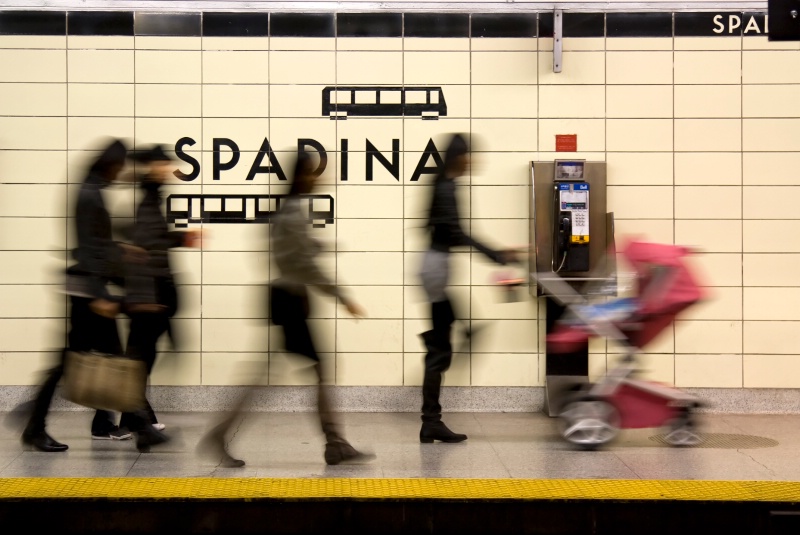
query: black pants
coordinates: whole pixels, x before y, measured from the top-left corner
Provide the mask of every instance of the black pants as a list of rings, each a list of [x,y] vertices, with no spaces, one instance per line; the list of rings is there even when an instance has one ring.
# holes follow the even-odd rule
[[[433,329],[422,333],[427,352],[425,356],[425,369],[422,389],[423,401],[421,418],[423,422],[430,423],[441,421],[441,406],[439,402],[443,373],[449,369],[452,359],[451,330],[455,317],[450,299],[445,300],[431,303],[431,313]]]
[[[147,376],[149,377],[157,357],[157,344],[160,337],[170,329],[170,319],[168,313],[137,313],[129,315],[131,319],[126,354],[131,357],[140,359],[146,364]],[[149,401],[145,398],[145,421],[141,420],[142,413],[123,413],[120,420],[120,427],[124,427],[132,431],[140,431],[143,425],[157,423],[157,419]]]
[[[95,314],[89,306],[90,298],[71,296],[70,329],[68,336],[68,347],[62,353],[60,363],[48,372],[47,378],[39,389],[25,433],[30,435],[45,431],[47,415],[57,386],[63,374],[67,349],[78,352],[91,350],[112,354],[121,354],[122,350],[116,320]],[[104,434],[116,428],[112,413],[104,410],[96,410],[90,430],[94,434]]]

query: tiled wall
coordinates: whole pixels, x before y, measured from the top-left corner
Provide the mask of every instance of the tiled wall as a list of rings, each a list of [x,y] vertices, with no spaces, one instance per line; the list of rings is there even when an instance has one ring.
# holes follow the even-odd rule
[[[440,148],[447,132],[469,132],[479,140],[477,167],[460,190],[470,232],[497,246],[528,243],[529,161],[571,157],[608,162],[608,208],[615,213],[618,234],[637,233],[653,240],[697,246],[702,253],[692,262],[711,291],[711,300],[689,312],[648,349],[643,361],[647,376],[683,387],[800,387],[798,325],[800,246],[795,203],[800,197],[800,48],[797,43],[768,41],[763,13],[565,13],[562,73],[553,73],[553,14],[378,14],[0,12],[0,385],[32,385],[65,334],[66,300],[58,291],[71,237],[70,209],[88,156],[103,135],[121,136],[133,143],[161,142],[183,150],[182,171],[197,178],[170,186],[172,194],[282,194],[286,190],[276,171],[248,176],[253,166],[270,166],[265,138],[279,163],[287,164],[299,139],[314,139],[328,154],[322,193],[333,196],[335,220],[317,231],[339,251],[324,258],[333,273],[369,311],[367,319],[351,320],[328,299],[317,299],[313,323],[338,385],[420,385],[423,353],[418,334],[427,328],[427,312],[416,274],[426,244],[420,228],[431,174],[412,180],[431,139]],[[267,246],[268,224],[204,224],[210,236],[202,251],[182,250],[173,254],[182,286],[177,349],[166,346],[152,378],[159,385],[230,385],[250,382],[246,364],[269,358],[269,384],[303,384],[309,379],[278,351],[280,336],[264,320],[263,285],[271,275]],[[445,384],[465,386],[540,386],[544,382],[543,305],[530,298],[507,304],[491,282],[498,270],[475,252],[458,252],[455,263],[455,293],[464,315],[485,326],[486,335],[467,353],[457,354]],[[435,121],[412,116],[355,116],[335,121],[322,114],[322,89],[337,86],[440,87],[448,110]],[[128,220],[138,199],[132,187],[118,186],[106,193],[117,222]],[[590,373],[599,375],[617,355],[601,341],[591,347]],[[577,134],[577,153],[555,153],[555,134]],[[238,149],[238,164],[215,175],[213,166],[232,161],[231,140]],[[386,159],[373,158],[373,180],[367,179],[368,142]]]

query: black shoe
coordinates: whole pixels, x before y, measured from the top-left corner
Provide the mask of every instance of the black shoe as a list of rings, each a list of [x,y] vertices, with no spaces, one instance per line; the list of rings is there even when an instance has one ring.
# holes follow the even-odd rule
[[[452,432],[443,422],[439,421],[437,422],[423,423],[420,432],[420,443],[432,443],[436,440],[447,443],[456,443],[461,442],[467,439],[467,435]]]
[[[363,453],[358,451],[351,445],[345,441],[339,442],[327,442],[324,455],[325,460],[327,465],[352,464],[358,464],[368,462],[376,458],[375,454]]]
[[[141,452],[146,452],[150,451],[150,447],[168,442],[169,438],[168,436],[152,428],[146,428],[142,431],[136,433],[137,435],[136,448]]]
[[[227,468],[236,468],[245,466],[245,461],[238,459],[232,457],[227,451],[224,440],[224,435],[214,430],[203,438],[198,444],[197,451],[202,454],[211,456],[220,459],[219,466]]]
[[[68,446],[65,444],[59,443],[43,430],[42,432],[30,434],[24,433],[22,436],[22,440],[24,444],[31,446],[40,451],[45,452],[62,452],[67,450]]]

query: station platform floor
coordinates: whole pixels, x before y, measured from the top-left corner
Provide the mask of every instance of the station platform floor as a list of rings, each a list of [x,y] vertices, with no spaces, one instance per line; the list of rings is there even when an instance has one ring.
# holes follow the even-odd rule
[[[596,451],[581,451],[559,437],[555,420],[541,413],[445,413],[446,424],[470,438],[459,444],[420,444],[418,413],[341,413],[347,439],[358,449],[376,454],[376,459],[363,464],[327,466],[323,458],[324,441],[314,413],[246,413],[228,447],[233,456],[247,461],[242,468],[227,468],[196,450],[200,438],[219,415],[205,412],[159,413],[171,441],[144,454],[137,451],[134,440],[106,441],[90,439],[91,411],[59,411],[50,414],[47,431],[70,448],[64,453],[43,453],[24,447],[20,441],[21,428],[0,412],[7,425],[0,428],[0,522],[21,521],[63,533],[257,533],[324,533],[670,533],[712,529],[717,533],[800,533],[800,415],[698,414],[703,442],[691,448],[667,446],[661,429],[623,430],[615,441]]]

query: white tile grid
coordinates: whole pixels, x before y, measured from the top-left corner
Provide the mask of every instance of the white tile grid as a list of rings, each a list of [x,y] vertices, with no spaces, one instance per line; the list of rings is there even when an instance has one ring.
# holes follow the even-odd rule
[[[741,86],[741,90],[744,91],[748,87],[755,87],[753,88],[762,87],[758,84],[758,80],[754,78],[751,71],[744,72],[746,69],[745,61],[750,61],[751,63],[749,65],[751,70],[757,68],[753,58],[745,58],[743,53],[739,53],[742,64],[741,66],[743,70],[746,79],[750,80],[751,86],[743,82]],[[71,142],[71,136],[68,136],[71,122],[70,120],[71,118],[69,111],[69,104],[67,103],[68,108],[66,116],[63,123],[66,127],[65,132],[67,134],[66,139],[67,142],[64,148],[68,151],[80,151],[84,148],[74,146]],[[741,155],[742,164],[740,165],[744,166],[744,159],[748,153],[757,155],[759,153],[754,153],[751,151],[747,151],[748,147],[744,145],[745,131],[744,127],[745,123],[744,119],[740,119],[742,125],[743,125],[741,134],[743,146],[741,151],[738,151]],[[770,79],[770,83],[775,83],[792,84],[796,83],[796,80],[783,77],[785,78],[778,78],[774,80]],[[68,94],[71,87],[70,82],[69,72],[68,63],[65,72],[65,76],[67,84],[67,88]],[[742,233],[742,250],[746,252],[747,240],[747,233]],[[530,154],[526,154],[526,160],[535,159],[538,155],[535,150],[531,150]],[[741,211],[744,211],[746,205],[744,196],[740,194],[741,204]],[[197,139],[198,143],[202,146],[204,145],[203,141],[202,130],[202,123],[200,127],[201,131],[200,139]],[[201,259],[200,263],[201,267],[201,277],[202,279],[203,263],[203,259],[206,255],[204,254],[199,255]],[[765,54],[765,52],[760,51],[758,52],[749,52],[749,54],[754,56],[758,54]],[[134,121],[133,128],[134,138],[136,138],[136,121]],[[673,186],[671,187],[675,188],[676,192],[680,189],[673,180]],[[742,300],[742,312],[743,314],[747,311],[743,308],[745,307],[744,300]],[[402,184],[402,188],[410,187],[412,186],[403,182]],[[742,102],[742,117],[744,114],[744,107],[746,103]],[[405,180],[407,173],[404,168],[402,175]],[[471,219],[468,224],[470,229],[474,228],[473,227]],[[470,113],[470,117],[469,120],[471,126],[472,123],[472,113]],[[744,339],[745,333],[743,332],[742,344],[744,348]],[[679,223],[673,219],[673,225],[677,225]],[[337,134],[338,132],[338,128],[340,125],[336,123],[336,128]],[[67,64],[69,61],[69,53],[66,57]],[[778,153],[777,152],[776,156],[784,156],[784,154]],[[614,154],[607,150],[607,148],[605,154]],[[742,273],[745,274],[745,268],[743,264]],[[30,148],[26,146],[27,147],[19,147],[24,150]],[[204,183],[201,183],[201,191],[203,191],[203,187]],[[686,55],[688,52],[681,52],[682,55]],[[268,131],[271,139],[271,132],[268,127]],[[198,54],[202,56],[202,52],[198,50]],[[742,286],[742,290],[744,293],[744,288],[748,286],[744,285],[746,286]],[[201,305],[200,313],[202,318],[202,307]],[[677,196],[673,196],[673,203],[675,203],[675,197]],[[38,81],[34,83],[49,83],[47,82],[38,82]],[[469,204],[472,204],[474,210],[474,201]],[[70,206],[66,205],[66,209],[68,210]],[[776,75],[774,73],[770,76],[774,77]],[[337,191],[339,189],[337,183],[336,187]],[[479,228],[479,224],[474,227]],[[748,221],[745,219],[745,225]],[[676,231],[673,227],[673,233]],[[405,242],[405,236],[402,241]],[[748,256],[745,252],[745,258]],[[790,68],[787,72],[791,72]],[[201,109],[201,117],[203,115]],[[673,137],[675,134],[673,129],[673,131]],[[541,144],[541,140],[537,142]],[[673,153],[673,157],[675,157],[675,153]],[[739,186],[741,189],[741,181]],[[471,186],[463,186],[468,188]],[[766,158],[769,154],[763,157]],[[787,281],[788,284],[792,281]],[[404,123],[404,130],[405,128],[405,121]],[[402,167],[405,164],[401,164]],[[134,116],[136,113],[134,111]],[[606,118],[606,123],[608,120]],[[472,129],[470,126],[470,131]],[[402,248],[405,249],[405,246]],[[202,65],[200,68],[202,69]],[[470,270],[472,269],[470,266]],[[202,92],[202,85],[201,90]],[[338,134],[337,135],[338,140]],[[404,197],[405,200],[405,194]]]

